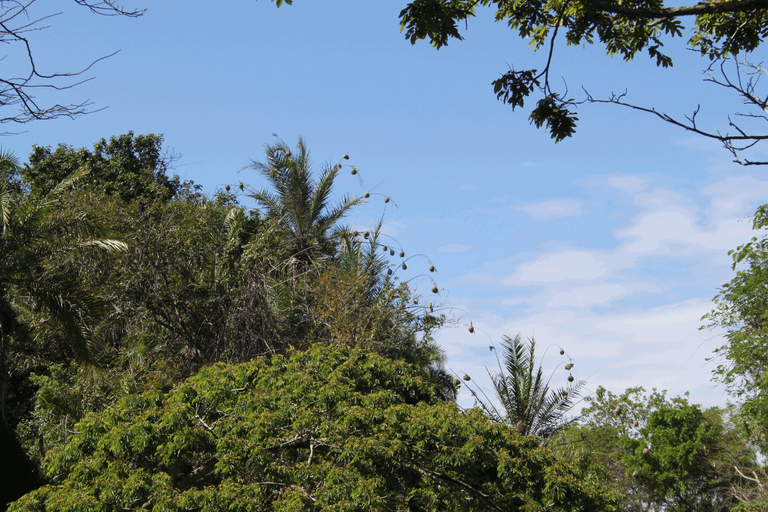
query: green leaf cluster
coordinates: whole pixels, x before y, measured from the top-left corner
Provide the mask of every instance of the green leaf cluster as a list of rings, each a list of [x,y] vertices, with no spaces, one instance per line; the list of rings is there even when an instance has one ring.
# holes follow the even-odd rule
[[[538,445],[535,438],[523,437],[474,410],[464,414],[452,403],[434,401],[434,390],[413,366],[358,349],[338,348],[317,344],[307,351],[239,364],[209,366],[168,393],[155,390],[127,397],[103,413],[88,415],[75,426],[73,438],[63,449],[47,454],[45,467],[51,482],[11,505],[9,511],[96,510],[401,510],[614,510],[616,496],[571,464]]]
[[[726,409],[714,408],[703,410],[697,405],[688,404],[687,397],[666,398],[666,391],[653,390],[647,395],[642,387],[630,388],[618,396],[600,386],[594,395],[584,398],[588,405],[582,411],[579,426],[568,431],[564,439],[569,443],[585,447],[606,469],[623,496],[626,510],[705,511],[728,510],[739,505],[739,492],[733,492],[746,482],[739,473],[760,470],[759,457],[739,426],[737,409],[732,406]]]
[[[455,398],[452,380],[441,365],[444,356],[431,335],[443,322],[441,315],[433,315],[405,283],[399,282],[381,248],[380,226],[363,237],[344,228],[339,221],[361,199],[351,198],[335,206],[328,201],[339,169],[329,168],[315,181],[306,149],[301,142],[294,158],[281,140],[268,154],[268,167],[281,177],[271,182],[279,194],[264,189],[259,197],[275,200],[262,213],[243,209],[231,187],[208,198],[192,183],[181,184],[171,193],[161,185],[180,181],[166,176],[164,164],[153,157],[141,158],[141,154],[162,155],[161,137],[126,134],[101,145],[111,157],[98,158],[88,151],[62,147],[49,154],[36,148],[26,168],[12,162],[1,201],[5,229],[0,241],[0,264],[5,269],[0,285],[4,308],[0,320],[2,437],[22,446],[33,463],[69,444],[74,423],[148,390],[163,393],[207,365],[217,362],[235,363],[309,347],[318,342],[337,347],[359,347],[388,358],[403,360],[418,367],[438,398]],[[57,185],[49,184],[48,176],[69,176]],[[146,143],[154,146],[143,153],[137,149]],[[240,183],[242,194],[252,190]]]
[[[737,271],[733,279],[720,288],[718,295],[714,297],[715,308],[701,319],[706,323],[702,328],[725,330],[726,343],[715,350],[714,361],[719,363],[713,373],[714,378],[725,384],[732,395],[742,404],[745,425],[753,432],[754,439],[765,450],[768,430],[768,314],[768,236],[757,237],[729,252],[733,259],[732,268]],[[768,226],[768,204],[757,209],[753,221],[753,229],[761,230]]]

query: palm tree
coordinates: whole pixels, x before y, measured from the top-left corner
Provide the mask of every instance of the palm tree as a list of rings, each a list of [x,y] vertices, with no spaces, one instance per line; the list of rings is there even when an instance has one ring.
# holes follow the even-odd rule
[[[122,241],[103,237],[108,231],[85,214],[68,209],[61,199],[72,183],[87,173],[88,169],[81,169],[62,182],[42,199],[31,199],[12,194],[7,185],[18,167],[18,160],[11,153],[0,150],[0,175],[4,174],[0,189],[0,420],[5,431],[9,431],[5,405],[11,371],[10,360],[12,353],[22,353],[27,340],[42,336],[49,340],[52,334],[50,325],[56,326],[57,337],[67,340],[67,349],[81,362],[92,361],[94,342],[87,327],[103,315],[105,305],[81,278],[62,271],[58,264],[61,256],[71,251],[99,249],[119,252],[127,247]],[[33,316],[37,319],[44,317],[45,321],[29,321]]]
[[[354,198],[347,195],[334,205],[330,205],[332,186],[341,168],[341,164],[325,166],[318,181],[313,178],[310,156],[303,139],[299,138],[295,155],[281,139],[271,145],[266,145],[266,163],[254,161],[246,168],[255,170],[264,176],[274,188],[274,193],[263,188],[249,195],[266,209],[266,216],[278,223],[285,232],[289,247],[290,260],[293,266],[303,270],[316,263],[318,258],[335,253],[331,241],[332,229],[341,218],[354,206],[365,202],[360,198]]]
[[[499,373],[491,376],[501,411],[489,400],[483,401],[473,390],[472,392],[482,408],[494,419],[514,427],[523,435],[536,435],[545,439],[555,434],[557,430],[574,422],[575,418],[566,419],[566,414],[573,408],[585,381],[570,383],[563,388],[550,389],[549,380],[545,380],[544,370],[541,365],[535,367],[535,339],[529,338],[527,346],[519,334],[513,337],[504,334],[502,341],[503,354],[499,363]],[[570,370],[571,362],[565,367]]]

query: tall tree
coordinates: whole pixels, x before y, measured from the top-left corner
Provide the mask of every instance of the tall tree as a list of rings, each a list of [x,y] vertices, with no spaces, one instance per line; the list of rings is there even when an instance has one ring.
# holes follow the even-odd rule
[[[52,481],[9,506],[10,512],[98,509],[103,511],[182,510],[283,511],[351,510],[380,511],[495,511],[526,510],[615,512],[618,496],[587,466],[566,459],[474,411],[462,412],[453,404],[434,400],[435,390],[406,362],[389,360],[365,350],[315,345],[310,350],[283,357],[261,358],[239,365],[213,365],[166,393],[157,389],[127,398],[99,415],[91,415],[78,424],[71,443],[46,457],[46,470]]]
[[[3,454],[3,462],[0,466],[0,507],[33,484],[35,471],[20,448],[15,428],[28,399],[24,375],[30,360],[45,361],[68,359],[82,363],[93,361],[97,344],[91,329],[105,313],[104,303],[90,283],[66,271],[61,264],[62,257],[75,253],[81,256],[93,251],[118,251],[126,249],[124,243],[104,236],[109,232],[87,213],[68,208],[62,199],[70,185],[87,172],[85,168],[61,183],[45,196],[33,199],[22,195],[13,185],[15,180],[9,177],[19,165],[13,156],[5,152],[0,159],[1,178],[0,193],[0,450]]]
[[[20,172],[34,195],[45,195],[68,176],[84,166],[88,166],[91,171],[73,186],[77,189],[103,193],[109,196],[117,196],[125,201],[140,200],[146,204],[156,201],[168,201],[192,186],[191,182],[182,182],[177,175],[171,176],[167,174],[176,156],[162,149],[163,136],[154,134],[136,135],[131,131],[125,134],[98,141],[91,150],[84,148],[76,149],[65,144],[59,144],[57,148],[34,146],[27,163]]]
[[[582,446],[609,471],[611,480],[624,497],[623,510],[634,512],[667,511],[702,511],[727,510],[736,503],[734,490],[738,488],[745,495],[747,489],[738,471],[749,473],[758,467],[757,454],[734,421],[735,408],[702,410],[698,405],[689,404],[685,396],[668,399],[665,391],[652,390],[648,395],[642,387],[630,388],[618,396],[600,386],[593,395],[586,397],[578,428],[570,428],[563,440],[565,444]]]
[[[733,259],[732,269],[736,271],[736,275],[719,289],[719,293],[714,298],[715,308],[701,319],[707,323],[701,327],[724,331],[726,343],[717,349],[712,359],[718,363],[713,376],[726,386],[731,395],[741,404],[744,418],[755,434],[754,441],[759,443],[764,451],[768,446],[768,234],[754,237],[748,242],[729,252]],[[760,232],[768,227],[768,204],[757,209],[753,219],[753,229]]]
[[[319,179],[313,178],[310,154],[304,142],[300,137],[294,154],[284,142],[279,140],[273,144],[265,146],[266,162],[253,161],[247,168],[256,171],[268,180],[274,191],[262,188],[249,195],[266,210],[266,216],[278,224],[285,232],[290,254],[290,266],[305,269],[316,263],[319,258],[333,254],[336,250],[331,240],[334,227],[355,205],[361,204],[364,200],[346,195],[335,204],[330,204],[333,184],[342,167],[341,163],[326,166],[322,171]]]

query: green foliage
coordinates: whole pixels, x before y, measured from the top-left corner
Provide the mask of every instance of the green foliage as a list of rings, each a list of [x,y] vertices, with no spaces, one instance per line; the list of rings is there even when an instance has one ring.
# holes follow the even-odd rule
[[[578,119],[566,106],[573,102],[562,100],[558,94],[550,94],[538,101],[537,106],[531,113],[529,117],[530,121],[538,128],[545,124],[550,132],[552,138],[556,143],[559,142],[575,133],[576,122]]]
[[[524,435],[536,435],[546,440],[576,420],[565,418],[578,399],[581,389],[585,383],[581,381],[558,389],[550,389],[550,379],[546,378],[541,363],[537,368],[535,358],[535,340],[531,337],[526,344],[519,334],[513,337],[504,335],[502,339],[502,355],[499,361],[499,373],[491,376],[497,398],[501,406],[501,411],[491,401],[481,399],[477,392],[470,388],[472,394],[481,408],[495,421],[505,423]]]
[[[46,311],[29,305],[19,312],[19,325],[26,326],[14,339],[12,385],[7,395],[14,398],[9,426],[31,460],[37,462],[43,454],[60,450],[70,441],[74,422],[114,407],[117,402],[149,390],[162,394],[207,364],[218,361],[233,363],[305,349],[318,342],[339,347],[357,347],[391,359],[402,359],[418,369],[436,398],[452,400],[455,396],[452,380],[441,366],[443,355],[431,336],[443,321],[413,304],[411,289],[388,274],[376,231],[365,241],[337,231],[338,212],[326,202],[334,180],[321,178],[316,184],[309,171],[294,183],[318,187],[307,204],[317,230],[311,230],[312,267],[296,263],[294,232],[276,219],[245,211],[231,192],[219,191],[211,200],[199,194],[193,185],[183,187],[167,200],[155,195],[153,187],[144,190],[145,195],[128,198],[76,182],[57,188],[56,213],[63,216],[74,214],[120,234],[128,249],[112,254],[93,250],[58,251],[44,267],[75,282],[87,282],[89,297],[100,305],[100,316],[80,314],[87,323],[88,354],[95,366],[76,365],[77,355],[66,349],[73,339],[46,316]],[[28,181],[21,181],[18,190],[8,195],[8,210],[42,201]],[[123,175],[117,159],[110,163],[116,176]],[[53,173],[54,159],[45,161]]]
[[[768,237],[763,234],[729,252],[733,259],[733,270],[739,269],[734,278],[719,289],[718,295],[714,297],[715,308],[701,319],[707,323],[701,328],[724,329],[727,343],[715,350],[715,359],[719,363],[713,373],[715,378],[724,383],[731,394],[741,402],[747,425],[753,429],[756,440],[764,450],[768,445],[768,368],[765,364],[768,360],[768,274]],[[768,226],[768,205],[762,205],[755,213],[753,224],[754,230],[761,230]]]
[[[606,489],[587,458],[561,458],[476,411],[465,414],[456,407],[454,382],[441,366],[444,355],[431,336],[445,321],[394,276],[381,249],[379,228],[359,237],[337,226],[341,217],[361,200],[349,197],[331,205],[332,187],[342,165],[328,167],[317,181],[312,176],[308,152],[301,141],[294,156],[282,142],[267,148],[268,164],[253,163],[277,190],[253,195],[265,205],[265,217],[239,207],[236,193],[221,191],[208,200],[192,184],[165,179],[165,167],[156,160],[161,139],[128,134],[97,146],[95,153],[63,147],[53,152],[36,149],[29,165],[20,173],[11,158],[0,169],[8,176],[0,197],[3,231],[0,241],[0,339],[4,364],[2,406],[14,397],[7,426],[34,463],[45,460],[46,485],[21,500],[13,510],[253,510],[337,509],[342,510],[493,510],[549,508],[553,510],[613,510],[616,497]],[[71,168],[78,171],[57,186],[50,177],[66,174]],[[104,236],[119,232],[121,242]]]
[[[628,472],[649,490],[650,500],[666,510],[697,511],[718,510],[725,486],[719,478],[731,472],[729,467],[718,467],[713,459],[722,435],[722,424],[706,422],[703,412],[697,406],[684,403],[675,407],[662,406],[651,413],[644,428],[640,429],[641,438],[624,437],[619,440],[626,453],[623,460]]]
[[[64,144],[59,144],[56,149],[34,146],[27,165],[21,171],[33,195],[45,195],[70,174],[84,167],[90,169],[89,175],[77,183],[76,188],[117,196],[126,201],[142,198],[145,201],[166,201],[174,197],[191,184],[181,182],[178,176],[169,178],[166,173],[174,157],[162,152],[163,136],[154,134],[134,136],[133,131],[117,137],[113,136],[108,140],[102,139],[94,145],[93,151],[83,148],[77,150]]]
[[[538,70],[509,71],[493,82],[494,92],[500,100],[515,108],[523,106],[524,99],[537,91],[541,96],[528,119],[540,129],[544,125],[556,143],[574,134],[578,117],[574,114],[579,102],[553,91],[549,79],[557,37],[565,38],[567,45],[583,45],[601,42],[608,56],[619,55],[628,62],[644,52],[660,67],[667,68],[673,65],[672,57],[662,52],[665,41],[681,37],[685,28],[679,19],[692,15],[695,19],[688,42],[691,48],[713,61],[756,50],[768,32],[768,9],[759,2],[704,2],[693,5],[667,7],[662,0],[629,0],[625,1],[577,0],[566,2],[559,0],[411,0],[400,13],[400,30],[411,44],[427,39],[436,50],[446,46],[451,39],[462,40],[461,25],[467,27],[470,19],[482,8],[494,9],[497,23],[503,23],[536,51],[546,47],[546,63]],[[755,117],[763,116],[764,105],[750,92],[755,84],[745,75],[748,87],[729,85],[761,110]],[[733,144],[739,137],[705,132],[709,137],[721,140],[735,156],[745,148]],[[689,129],[697,128],[672,121],[662,116],[666,120]],[[620,98],[598,101],[621,103]],[[757,142],[761,136],[743,136]],[[278,8],[284,1],[274,0]],[[590,95],[585,101],[595,101]],[[652,109],[639,109],[654,113]]]
[[[684,398],[676,397],[670,400],[666,399],[666,390],[660,392],[655,388],[647,396],[643,387],[628,388],[622,395],[617,395],[599,385],[594,394],[584,398],[584,402],[588,405],[582,409],[579,423],[585,426],[595,428],[612,427],[621,435],[628,435],[640,428],[644,427],[651,413],[666,404],[681,404],[686,402]],[[636,420],[638,424],[636,428],[633,424]]]
[[[434,389],[420,377],[417,368],[356,349],[342,349],[317,345],[308,351],[232,366],[218,364],[205,369],[167,394],[157,391],[127,397],[101,414],[86,416],[77,426],[69,445],[46,455],[46,471],[52,482],[10,505],[9,511],[214,510],[531,510],[590,511],[615,510],[616,497],[595,479],[594,472],[557,458],[534,439],[520,436],[476,411],[462,414],[454,404],[433,401]]]
[[[299,139],[295,155],[283,141],[265,147],[267,161],[263,163],[255,161],[247,168],[255,170],[268,180],[274,191],[274,193],[262,188],[249,196],[265,209],[266,217],[275,222],[285,231],[285,238],[288,243],[292,266],[304,271],[322,257],[334,253],[330,236],[334,227],[353,206],[363,203],[362,199],[345,196],[336,205],[329,204],[333,185],[341,168],[340,164],[324,168],[319,179],[315,180],[312,175],[312,166],[309,152],[303,140]]]
[[[440,387],[439,396],[453,400],[456,392],[452,377],[443,369],[444,353],[434,340],[433,335],[444,323],[444,318],[427,313],[406,283],[398,284],[396,278],[388,274],[389,263],[381,251],[381,222],[364,240],[343,229],[336,235],[339,241],[338,252],[311,281],[311,306],[306,313],[313,325],[311,339],[330,344],[362,347],[391,359],[402,359],[426,370],[430,379]]]
[[[572,428],[565,437],[570,442],[587,447],[611,475],[611,479],[625,498],[625,510],[691,511],[721,510],[738,502],[733,491],[743,483],[735,467],[747,471],[757,468],[756,455],[733,420],[734,408],[723,410],[714,408],[703,411],[682,397],[667,399],[666,392],[654,390],[648,395],[642,387],[630,388],[618,396],[600,386],[594,395],[584,398],[588,406],[583,409],[579,428]]]
[[[89,329],[105,314],[105,304],[87,281],[64,271],[60,264],[62,256],[82,256],[97,251],[123,251],[126,247],[123,241],[104,237],[112,233],[85,211],[63,208],[63,198],[69,186],[85,174],[87,170],[81,170],[57,185],[46,196],[18,202],[13,207],[5,183],[0,187],[0,202],[3,206],[3,222],[0,240],[0,415],[3,429],[10,430],[6,415],[6,398],[9,380],[20,357],[52,351],[66,354],[81,362],[91,361],[94,356],[96,341]]]

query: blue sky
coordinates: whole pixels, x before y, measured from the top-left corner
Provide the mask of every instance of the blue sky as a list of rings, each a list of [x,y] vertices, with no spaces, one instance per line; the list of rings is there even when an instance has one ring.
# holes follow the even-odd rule
[[[752,237],[748,217],[768,196],[768,179],[763,169],[740,167],[715,143],[687,133],[645,115],[610,105],[583,105],[577,135],[556,145],[545,132],[528,125],[526,108],[515,112],[495,99],[490,82],[508,67],[541,67],[543,55],[534,54],[488,11],[480,11],[464,32],[466,39],[435,52],[426,42],[411,46],[399,32],[398,14],[406,0],[363,2],[349,0],[301,1],[278,9],[267,0],[239,0],[220,8],[199,1],[136,4],[149,10],[139,19],[101,18],[71,4],[32,40],[38,66],[47,71],[71,71],[119,48],[120,53],[92,68],[93,80],[56,96],[57,102],[91,100],[105,111],[76,119],[35,123],[0,142],[24,157],[33,144],[89,147],[100,138],[127,132],[164,134],[166,145],[182,155],[174,172],[203,185],[206,192],[239,180],[259,188],[258,177],[240,169],[263,154],[261,148],[276,133],[290,145],[303,135],[319,168],[348,152],[364,183],[346,173],[339,179],[337,193],[378,192],[348,220],[360,228],[371,227],[384,213],[383,194],[393,197],[386,210],[385,230],[409,255],[424,254],[434,263],[444,311],[460,323],[438,335],[451,369],[487,385],[485,366],[496,364],[488,347],[505,333],[535,336],[541,351],[552,344],[563,347],[576,362],[574,376],[619,392],[631,386],[668,389],[673,396],[690,390],[693,402],[723,406],[727,396],[710,382],[711,366],[704,361],[723,339],[698,328],[718,288],[732,276],[727,251]],[[572,96],[582,97],[581,86],[597,97],[628,90],[630,100],[681,116],[702,103],[701,121],[718,128],[736,103],[713,85],[702,83],[702,61],[678,41],[668,43],[677,65],[662,71],[642,57],[632,63],[606,57],[602,48],[557,48],[553,72],[559,85],[562,75]],[[429,300],[431,283],[423,277],[428,260],[415,256],[404,273]],[[562,358],[551,348],[543,364],[553,370]],[[559,370],[552,383],[565,383],[567,372]],[[42,1],[30,15],[49,13]],[[465,327],[471,320],[476,330],[473,336]],[[459,403],[472,405],[464,391]]]

